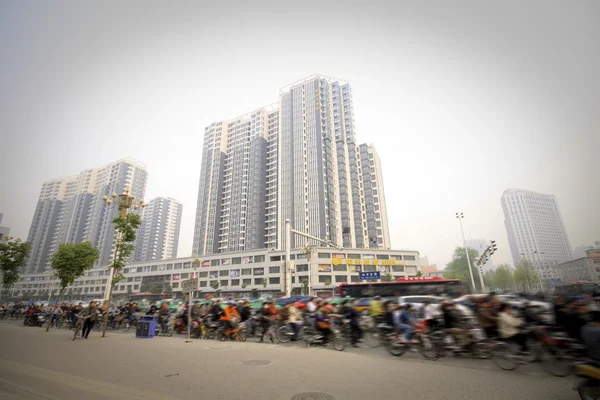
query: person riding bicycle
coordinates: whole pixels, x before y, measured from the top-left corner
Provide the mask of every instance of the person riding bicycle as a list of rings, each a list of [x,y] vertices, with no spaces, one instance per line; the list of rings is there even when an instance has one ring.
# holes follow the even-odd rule
[[[270,307],[268,302],[263,302],[260,310],[258,314],[259,318],[259,324],[261,327],[261,336],[259,342],[263,343],[264,335],[268,332],[271,325],[272,318],[272,311]],[[271,335],[269,335],[269,339],[272,344],[274,341]]]
[[[158,307],[157,306],[155,301],[151,302],[150,306],[147,312],[146,313],[147,316],[149,316],[153,315],[158,311]]]
[[[592,320],[581,328],[581,338],[586,350],[586,355],[594,365],[600,366],[600,310],[591,310],[591,316]]]
[[[240,301],[239,300],[237,309],[239,314],[240,314],[241,322],[245,324],[246,329],[247,333],[252,331],[252,311],[247,300],[243,300],[245,301]]]
[[[512,307],[508,304],[504,303],[500,305],[498,317],[498,323],[499,335],[503,340],[516,342],[520,347],[521,352],[527,352],[527,335],[521,332],[520,329],[524,324],[524,322],[518,318],[512,315]]]
[[[231,335],[235,332],[234,331],[235,326],[239,323],[241,317],[236,308],[235,303],[229,302],[223,310],[220,320],[222,321],[223,325],[224,334],[226,338],[231,339]]]
[[[428,300],[423,302],[423,316],[426,323],[430,330],[435,330],[438,326],[438,320],[441,316],[441,313],[437,304],[435,304]]]
[[[446,332],[450,334],[455,337],[459,348],[463,348],[468,343],[466,330],[462,329],[460,325],[455,306],[451,301],[442,303],[443,322],[443,326]]]
[[[370,315],[376,320],[380,320],[382,316],[386,309],[382,307],[381,298],[380,296],[376,296],[373,300],[371,300],[369,305],[370,307]]]
[[[412,334],[414,330],[415,318],[412,305],[409,303],[402,305],[402,310],[399,316],[399,322],[398,326],[404,330],[404,342],[410,342],[411,340]]]
[[[163,303],[160,308],[158,312],[158,321],[160,325],[161,329],[161,331],[164,335],[167,331],[167,327],[170,314],[166,303]]]
[[[344,312],[343,316],[349,320],[349,324],[351,331],[351,347],[358,347],[358,343],[362,335],[362,330],[360,326],[360,314],[357,310],[356,307],[358,303],[358,299],[356,299],[351,302],[345,299],[343,303],[341,308]]]
[[[485,333],[488,338],[493,338],[498,336],[498,331],[497,327],[498,323],[498,319],[494,309],[494,302],[490,299],[486,299],[479,307],[477,316],[482,328],[483,328]]]
[[[330,319],[328,310],[326,306],[322,305],[315,314],[315,322],[316,328],[323,336],[323,344],[327,344],[332,333],[330,326]]]
[[[209,314],[212,321],[219,321],[221,317],[223,314],[223,309],[221,306],[221,302],[220,300],[216,300],[212,305],[209,311]]]

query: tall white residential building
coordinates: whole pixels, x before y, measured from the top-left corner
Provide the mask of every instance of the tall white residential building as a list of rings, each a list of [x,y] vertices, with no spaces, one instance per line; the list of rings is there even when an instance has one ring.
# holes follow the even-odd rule
[[[518,265],[523,258],[533,263],[543,278],[549,279],[557,277],[557,273],[552,267],[557,264],[572,260],[572,250],[564,224],[554,195],[539,194],[534,192],[516,189],[508,189],[503,194],[501,200],[509,243],[514,263]]]
[[[285,221],[289,219],[294,229],[329,241],[345,248],[390,248],[380,162],[372,147],[366,147],[366,170],[356,140],[352,94],[349,84],[341,80],[315,75],[281,89],[279,106],[263,108],[233,119],[214,123],[205,128],[193,249],[194,255],[242,251],[262,248],[284,249]],[[323,244],[292,236],[292,248]],[[374,237],[369,236],[368,210],[373,209],[371,225]],[[364,182],[371,188],[368,209]],[[368,172],[365,182],[363,172]],[[371,160],[376,164],[370,169]]]
[[[368,235],[368,247],[375,249],[391,249],[389,230],[383,180],[383,176],[380,158],[372,144],[361,144],[359,147],[360,151],[362,170],[362,180],[364,188],[364,194]]]
[[[8,237],[10,232],[10,228],[3,226],[0,225],[0,242],[8,240],[5,238]],[[4,214],[0,213],[0,224],[2,223],[3,215]]]
[[[276,206],[277,198],[277,155],[275,149],[276,145],[279,113],[276,107],[268,106],[229,120],[216,122],[205,128],[193,247],[193,255],[199,255],[240,251],[271,247],[275,241],[273,226],[277,224]]]
[[[137,234],[137,240],[135,252],[135,261],[162,260],[176,258],[178,245],[181,222],[183,205],[172,198],[164,197],[159,197],[151,200],[142,212],[142,222]]]
[[[44,182],[40,194],[27,240],[33,244],[30,257],[24,270],[29,273],[50,271],[50,259],[60,244],[67,242],[77,243],[90,240],[100,253],[98,265],[108,265],[114,254],[114,229],[112,221],[118,214],[117,206],[108,207],[102,199],[103,195],[114,193],[121,194],[126,186],[130,186],[132,194],[138,199],[142,199],[146,189],[147,173],[145,166],[135,160],[127,158],[98,168],[83,171],[78,175]]]

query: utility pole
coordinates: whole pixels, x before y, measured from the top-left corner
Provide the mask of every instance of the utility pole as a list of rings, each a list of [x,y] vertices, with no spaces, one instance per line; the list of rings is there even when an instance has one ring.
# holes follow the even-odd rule
[[[292,287],[291,265],[290,261],[291,255],[291,234],[293,233],[300,236],[320,242],[332,247],[336,248],[341,251],[343,251],[343,247],[338,246],[328,240],[322,239],[296,230],[292,229],[290,220],[286,218],[285,225],[286,223],[285,236],[285,287],[286,297],[291,297]],[[311,279],[312,269],[309,268],[309,280]],[[311,266],[310,260],[309,262],[309,267]]]
[[[466,256],[472,285],[474,292],[476,289],[473,274],[470,260],[467,246],[466,245],[466,241],[464,233],[463,225],[462,224],[462,220],[464,217],[463,213],[456,213],[456,218],[459,219],[461,230],[463,241],[464,248],[466,253]]]

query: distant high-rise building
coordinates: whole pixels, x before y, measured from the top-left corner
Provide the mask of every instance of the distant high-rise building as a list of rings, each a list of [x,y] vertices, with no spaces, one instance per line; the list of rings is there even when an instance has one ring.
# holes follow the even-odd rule
[[[552,267],[557,264],[572,260],[572,250],[564,224],[554,195],[539,194],[534,192],[516,189],[508,189],[503,194],[501,200],[509,243],[514,263],[518,265],[522,259],[526,259],[535,265],[537,270],[543,278],[549,279],[558,277]]]
[[[6,237],[9,236],[10,230],[10,228],[4,226],[0,226],[0,241],[6,241]],[[4,214],[0,213],[0,224],[2,223],[3,215]]]
[[[183,205],[172,198],[159,197],[150,201],[146,207],[142,210],[142,222],[137,233],[137,240],[135,252],[135,261],[158,260],[176,258],[179,238]]]
[[[372,146],[364,146],[365,170],[360,149],[356,142],[353,102],[350,86],[347,82],[321,76],[312,76],[281,89],[279,107],[262,108],[237,118],[213,123],[205,129],[193,249],[195,255],[248,250],[262,248],[284,248],[285,222],[288,218],[294,229],[347,248],[390,248],[381,169],[379,160]],[[323,243],[297,238],[293,234],[291,248],[299,248],[307,244],[318,245]],[[365,199],[365,185],[370,188],[370,199]],[[368,172],[368,178],[363,179],[363,172]],[[369,236],[369,225],[373,236]]]
[[[360,144],[360,151],[362,170],[362,179],[363,183],[369,244],[367,247],[377,249],[391,249],[385,197],[382,170],[380,159],[373,145],[369,144]]]
[[[126,186],[130,186],[132,195],[139,199],[143,198],[146,186],[147,174],[146,167],[133,159],[124,159],[99,168],[85,170],[78,175],[44,182],[40,194],[27,240],[32,243],[31,253],[24,271],[30,273],[49,271],[50,259],[60,244],[66,242],[77,243],[90,240],[100,253],[98,265],[108,265],[113,257],[115,232],[112,221],[118,214],[118,206],[107,207],[101,196],[112,193],[121,194]]]
[[[197,255],[248,250],[276,246],[276,232],[274,228],[277,224],[277,157],[276,150],[279,112],[276,107],[262,108],[233,119],[213,123],[205,129],[193,246],[193,254]]]

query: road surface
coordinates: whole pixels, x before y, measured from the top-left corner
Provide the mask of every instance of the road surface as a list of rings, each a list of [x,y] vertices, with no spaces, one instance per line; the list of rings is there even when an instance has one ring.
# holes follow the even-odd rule
[[[428,361],[415,354],[406,354],[399,358],[392,357],[382,349],[348,349],[340,353],[327,348],[308,349],[299,345],[278,345],[197,340],[187,344],[182,336],[172,338],[136,339],[133,334],[109,333],[108,338],[101,338],[99,333],[92,332],[89,339],[72,341],[70,331],[45,330],[2,321],[0,327],[0,399],[127,399],[166,400],[171,399],[292,400],[392,399],[423,400],[575,400],[579,397],[571,389],[576,378],[557,378],[544,373],[538,366],[526,366],[514,372],[500,371],[491,361],[449,357],[435,361]]]

